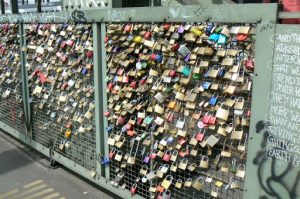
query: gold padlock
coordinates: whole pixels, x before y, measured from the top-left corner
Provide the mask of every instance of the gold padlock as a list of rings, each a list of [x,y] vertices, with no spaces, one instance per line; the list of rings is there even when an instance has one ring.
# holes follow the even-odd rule
[[[167,175],[165,179],[162,181],[161,186],[165,188],[166,190],[169,189],[170,185],[172,184],[173,176],[171,175]]]
[[[182,188],[183,181],[181,180],[183,179],[178,179],[175,184],[175,187],[179,189]]]
[[[185,158],[181,160],[178,166],[179,169],[186,170],[188,163],[188,159]]]
[[[209,160],[208,156],[202,156],[199,167],[202,168],[207,169],[208,167]]]
[[[184,186],[187,187],[191,187],[192,183],[192,178],[189,178],[185,181]]]
[[[203,177],[200,177],[196,179],[193,184],[192,187],[198,191],[200,191],[201,190],[203,185],[205,181]],[[202,183],[201,181],[202,179]]]

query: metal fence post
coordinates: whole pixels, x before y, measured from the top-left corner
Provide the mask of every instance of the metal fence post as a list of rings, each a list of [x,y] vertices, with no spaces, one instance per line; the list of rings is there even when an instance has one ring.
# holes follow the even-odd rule
[[[29,91],[28,80],[28,76],[26,62],[26,56],[25,52],[26,46],[26,40],[25,36],[24,25],[23,23],[19,23],[19,33],[20,51],[21,62],[22,82],[22,87],[23,97],[24,111],[26,127],[26,136],[32,138],[31,114],[30,107],[30,102],[29,97],[30,99]]]
[[[103,156],[106,156],[108,148],[106,143],[107,139],[107,135],[105,132],[105,128],[108,124],[103,116],[104,109],[105,111],[107,107],[107,98],[105,90],[106,83],[105,78],[106,80],[106,56],[104,40],[105,36],[105,23],[93,23],[93,30],[94,52],[94,69],[95,97],[96,113],[95,117],[96,127],[96,152]],[[108,176],[109,167],[101,167],[100,162],[98,162],[97,167],[98,171],[101,172],[102,176]]]

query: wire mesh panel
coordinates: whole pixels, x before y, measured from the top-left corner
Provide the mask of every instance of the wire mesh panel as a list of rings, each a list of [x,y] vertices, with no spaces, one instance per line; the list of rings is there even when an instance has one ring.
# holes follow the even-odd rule
[[[20,54],[20,46],[18,36],[18,24],[0,24],[0,55],[1,59],[0,74],[0,121],[6,124],[22,133],[25,133],[24,112],[23,108],[22,81],[21,71]]]
[[[217,198],[232,199],[242,198],[244,182],[247,141],[249,133],[249,127],[251,111],[251,90],[254,65],[254,42],[255,26],[251,24],[215,24],[211,23],[179,24],[166,23],[162,24],[111,24],[107,26],[106,48],[107,54],[107,79],[108,109],[104,114],[108,120],[109,124],[106,130],[109,135],[110,178],[112,186],[120,186],[146,198],[152,197],[159,198]]]
[[[26,25],[27,59],[32,113],[33,139],[42,144],[48,147],[52,147],[64,156],[93,171],[96,166],[96,144],[94,114],[95,105],[94,105],[93,56],[92,25],[84,24],[72,25],[68,24],[32,24]]]

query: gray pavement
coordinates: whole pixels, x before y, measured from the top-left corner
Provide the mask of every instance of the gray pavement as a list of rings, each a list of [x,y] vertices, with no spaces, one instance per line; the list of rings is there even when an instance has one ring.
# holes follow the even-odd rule
[[[105,199],[116,198],[110,193],[99,189],[73,173],[61,167],[55,169],[49,168],[49,161],[42,156],[41,154],[22,144],[0,131],[0,199]]]

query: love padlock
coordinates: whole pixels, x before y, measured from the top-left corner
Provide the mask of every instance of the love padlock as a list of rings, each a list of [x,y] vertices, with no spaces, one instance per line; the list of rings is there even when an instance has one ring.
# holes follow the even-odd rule
[[[131,194],[131,195],[135,195],[137,191],[137,185],[138,184],[134,183],[130,190]]]
[[[168,149],[164,154],[163,159],[164,161],[169,162],[171,157],[171,153]]]
[[[173,176],[171,175],[167,175],[166,177],[162,182],[161,186],[165,188],[166,190],[169,189],[170,185],[171,185],[173,180]]]

